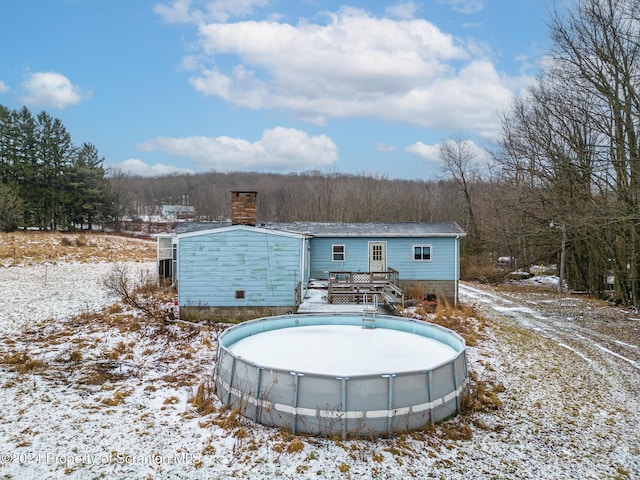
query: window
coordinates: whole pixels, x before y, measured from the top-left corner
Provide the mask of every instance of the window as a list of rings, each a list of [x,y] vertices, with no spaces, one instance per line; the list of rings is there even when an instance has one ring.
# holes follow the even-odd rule
[[[345,259],[345,245],[333,245],[332,248],[332,261],[344,261]]]
[[[376,244],[372,246],[372,261],[380,262],[383,258],[382,252],[383,250],[383,246],[378,244]]]
[[[413,245],[413,259],[416,261],[431,261],[431,245]]]
[[[238,299],[244,299],[245,297],[245,290],[236,290],[235,293],[235,298]]]

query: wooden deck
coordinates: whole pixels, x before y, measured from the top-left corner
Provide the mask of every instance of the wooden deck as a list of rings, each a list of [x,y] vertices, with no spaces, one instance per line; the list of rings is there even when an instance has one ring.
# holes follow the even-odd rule
[[[365,304],[361,303],[329,303],[328,298],[328,280],[322,279],[315,279],[309,282],[309,287],[296,312],[302,314],[307,313],[348,314],[365,315]],[[378,303],[378,313],[385,315],[400,315],[399,310],[387,303]]]
[[[392,269],[384,272],[347,272],[343,271],[329,272],[328,291],[327,299],[329,304],[365,304],[374,300],[374,296],[378,304],[387,304],[395,309],[404,302],[404,295],[402,290],[397,286],[398,272]]]

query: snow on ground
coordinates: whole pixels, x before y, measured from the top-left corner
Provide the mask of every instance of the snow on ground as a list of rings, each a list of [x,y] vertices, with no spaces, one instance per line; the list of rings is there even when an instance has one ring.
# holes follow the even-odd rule
[[[407,332],[384,329],[366,328],[350,325],[322,325],[279,329],[264,332],[246,337],[232,344],[229,348],[234,354],[254,363],[270,368],[285,369],[295,368],[300,372],[340,376],[363,375],[387,373],[397,373],[430,369],[455,357],[458,353],[451,347],[439,341]]]
[[[89,265],[81,263],[52,263],[48,262],[30,267],[20,266],[8,268],[0,268],[2,285],[2,293],[0,297],[0,313],[2,317],[0,324],[0,333],[4,336],[47,320],[64,321],[83,312],[93,312],[114,303],[117,299],[109,295],[101,285],[102,279],[113,268],[113,264],[105,262]]]
[[[0,268],[0,478],[122,478],[247,478],[398,479],[413,478],[478,479],[640,478],[639,383],[638,319],[621,309],[608,310],[575,297],[509,293],[468,285],[461,290],[463,302],[476,305],[486,316],[482,338],[468,350],[474,398],[494,396],[493,404],[425,430],[388,439],[344,441],[298,436],[256,425],[228,411],[217,400],[207,407],[204,394],[215,358],[217,331],[215,326],[199,328],[152,323],[116,304],[104,291],[98,279],[109,270],[109,263],[59,263]]]

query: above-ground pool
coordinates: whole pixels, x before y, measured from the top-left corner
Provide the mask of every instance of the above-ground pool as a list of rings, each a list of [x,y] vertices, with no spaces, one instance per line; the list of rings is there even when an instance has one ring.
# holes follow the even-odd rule
[[[460,396],[468,390],[468,375],[464,339],[450,330],[430,323],[391,316],[376,316],[372,328],[363,328],[363,315],[316,315],[310,314],[262,318],[240,324],[229,329],[220,336],[214,379],[216,393],[222,402],[240,410],[244,416],[263,424],[316,435],[374,436],[412,430],[443,419],[460,411]]]

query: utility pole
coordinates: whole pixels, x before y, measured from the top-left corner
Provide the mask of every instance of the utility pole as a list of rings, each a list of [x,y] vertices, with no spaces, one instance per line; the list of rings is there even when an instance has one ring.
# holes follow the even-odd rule
[[[560,261],[559,274],[558,289],[558,293],[562,293],[563,283],[563,279],[565,260],[566,231],[564,223],[560,225],[552,221],[549,226],[552,228],[557,228],[561,230],[562,234],[562,239]]]

